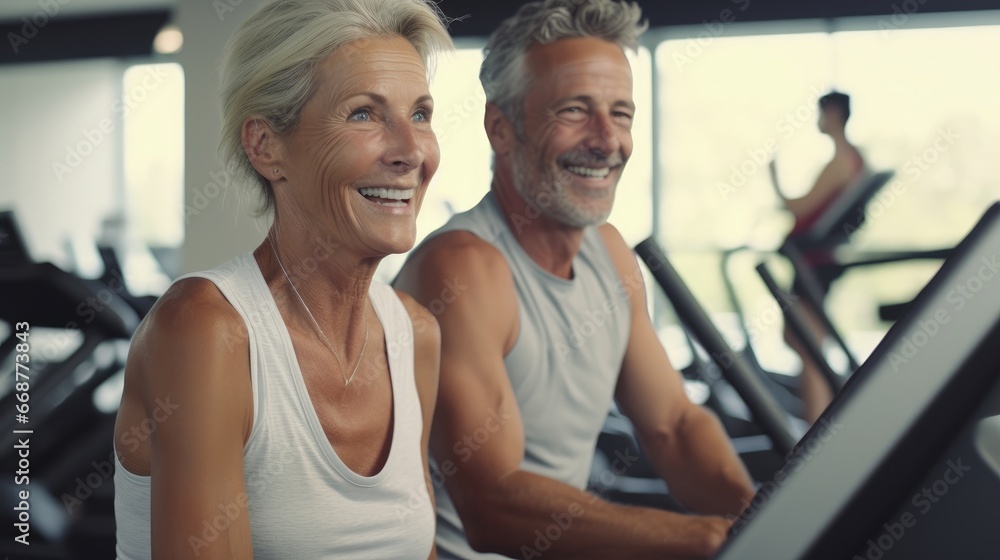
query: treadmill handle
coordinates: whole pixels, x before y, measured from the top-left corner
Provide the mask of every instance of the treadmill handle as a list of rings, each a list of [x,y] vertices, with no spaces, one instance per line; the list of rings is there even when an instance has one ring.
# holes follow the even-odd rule
[[[747,364],[743,357],[732,350],[712,322],[654,240],[650,238],[637,245],[635,251],[644,261],[672,304],[679,318],[692,334],[709,353],[720,368],[724,376],[745,402],[754,419],[771,440],[775,450],[784,457],[791,451],[797,441],[789,428],[789,417],[778,404],[762,383],[756,372]]]

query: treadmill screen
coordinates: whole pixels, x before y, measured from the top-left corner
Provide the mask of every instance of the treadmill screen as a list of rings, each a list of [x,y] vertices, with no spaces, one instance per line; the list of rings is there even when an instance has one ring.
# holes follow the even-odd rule
[[[788,456],[785,467],[770,481],[765,482],[734,526],[731,537],[715,558],[724,560],[747,559],[784,559],[867,558],[871,560],[925,557],[999,558],[1000,550],[994,548],[982,556],[938,555],[924,549],[904,555],[907,544],[933,542],[913,535],[934,533],[933,518],[960,517],[961,508],[945,504],[944,494],[951,488],[975,494],[1000,496],[1000,428],[996,424],[1000,399],[1000,235],[1000,204],[995,204],[919,295],[907,316],[894,325],[866,363],[855,373],[837,398]],[[972,535],[994,544],[1000,537],[1000,530]],[[967,550],[977,551],[987,545],[966,542]],[[971,477],[972,462],[983,466]],[[965,456],[955,449],[966,444]]]

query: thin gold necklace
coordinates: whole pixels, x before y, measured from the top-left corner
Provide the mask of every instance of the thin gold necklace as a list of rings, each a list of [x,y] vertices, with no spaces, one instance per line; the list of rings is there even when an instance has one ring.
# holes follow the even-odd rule
[[[273,242],[268,235],[268,240],[276,260],[286,279],[309,316],[320,335],[323,341],[337,360],[341,374],[345,382],[345,387],[352,381],[360,365],[367,345],[369,334],[367,319],[367,303],[365,303],[364,316],[364,320],[366,328],[365,338],[358,361],[349,378],[345,375],[342,361],[308,307],[292,282],[284,267],[277,253]]]

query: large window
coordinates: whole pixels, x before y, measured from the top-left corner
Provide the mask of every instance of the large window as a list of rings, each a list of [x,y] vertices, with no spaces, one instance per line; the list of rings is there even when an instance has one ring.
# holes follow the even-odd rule
[[[168,287],[170,279],[161,272],[161,263],[154,259],[149,249],[173,249],[180,246],[184,238],[184,73],[179,63],[131,65],[124,73],[121,106],[123,125],[123,158],[126,214],[128,218],[125,239],[125,273],[133,292],[160,294]]]
[[[184,74],[179,64],[169,63],[130,66],[124,73],[121,109],[124,126],[124,141],[123,152],[125,188],[127,199],[128,215],[132,217],[132,230],[136,240],[151,246],[179,247],[183,240],[184,114]]]
[[[660,114],[657,131],[661,142],[657,162],[660,174],[657,236],[672,254],[701,301],[718,314],[734,309],[721,278],[721,252],[745,245],[758,250],[774,250],[791,228],[792,217],[781,209],[766,166],[776,158],[780,184],[791,198],[807,191],[832,153],[832,142],[817,131],[817,98],[832,88],[851,94],[852,114],[848,134],[875,170],[895,170],[901,195],[880,197],[869,208],[867,225],[852,238],[854,250],[948,248],[961,239],[991,202],[1000,196],[995,146],[1000,145],[1000,110],[995,93],[1000,85],[1000,26],[915,27],[933,21],[912,17],[903,25],[886,20],[848,22],[858,30],[825,32],[819,23],[801,23],[796,30],[817,32],[759,34],[762,28],[734,25],[709,41],[694,30],[676,32],[656,48]],[[914,261],[894,265],[859,269],[847,273],[832,291],[828,306],[836,322],[849,332],[852,344],[863,357],[886,330],[876,314],[879,303],[903,302],[921,288],[941,263],[933,261]],[[727,268],[749,319],[773,315],[773,302],[754,273],[753,264],[762,252],[734,259]],[[775,320],[760,341],[772,355],[785,355],[780,334],[781,320]],[[977,21],[999,20],[996,15],[981,14]],[[788,279],[788,270],[776,262],[779,274]]]

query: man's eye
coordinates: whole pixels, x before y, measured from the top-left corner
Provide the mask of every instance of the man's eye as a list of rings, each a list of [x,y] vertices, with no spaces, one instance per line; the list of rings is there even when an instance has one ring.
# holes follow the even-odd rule
[[[413,116],[413,120],[419,122],[430,122],[431,118],[431,115],[429,111],[425,109],[419,109]]]

